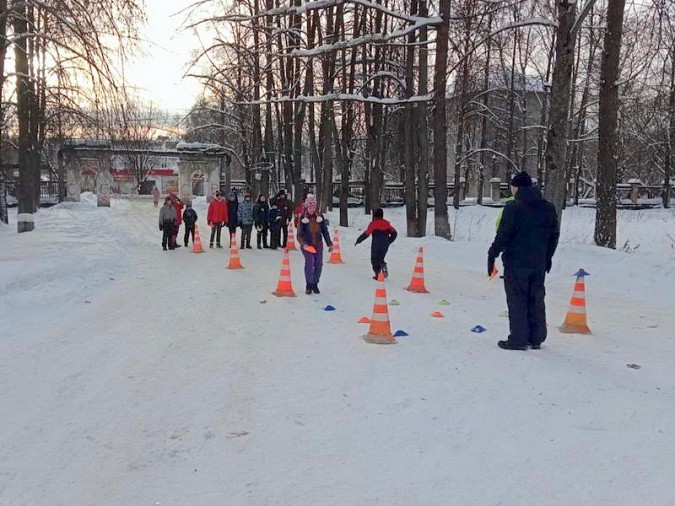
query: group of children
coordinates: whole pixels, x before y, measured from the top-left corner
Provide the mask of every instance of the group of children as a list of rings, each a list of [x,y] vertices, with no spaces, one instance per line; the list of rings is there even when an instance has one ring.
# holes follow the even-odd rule
[[[258,249],[274,249],[286,247],[286,243],[288,235],[288,226],[291,216],[289,203],[283,190],[269,202],[266,195],[261,194],[255,203],[252,202],[252,196],[250,192],[245,193],[243,201],[239,202],[235,193],[230,193],[227,200],[223,199],[222,192],[218,191],[209,204],[207,215],[207,223],[211,227],[210,248],[216,247],[221,249],[221,231],[223,227],[228,227],[231,247],[231,237],[236,234],[237,228],[241,228],[241,247],[245,249],[251,249],[252,234],[254,227],[256,231],[256,244]]]
[[[268,202],[267,195],[261,194],[253,204],[251,192],[245,193],[243,201],[239,202],[235,193],[230,193],[227,200],[223,199],[222,192],[218,191],[209,204],[206,221],[211,228],[209,247],[221,248],[221,230],[227,226],[231,241],[237,229],[241,228],[241,248],[252,249],[251,242],[252,231],[255,227],[257,248],[274,249],[286,247],[288,238],[288,225],[295,216],[298,231],[297,236],[305,261],[306,294],[321,293],[318,286],[323,268],[323,255],[324,243],[331,252],[333,246],[326,221],[318,209],[317,200],[313,194],[307,194],[304,200],[296,209],[295,214],[285,191],[281,190]],[[188,202],[181,216],[183,204],[175,194],[166,197],[164,206],[160,209],[159,226],[163,232],[162,245],[164,250],[177,248],[176,239],[181,222],[185,223],[184,246],[188,246],[190,235],[194,243],[194,231],[198,215]],[[397,237],[397,231],[384,217],[383,209],[373,210],[373,218],[367,229],[357,239],[356,246],[372,235],[371,262],[375,280],[381,272],[386,278],[388,274],[385,258],[390,245]]]
[[[159,230],[163,232],[162,247],[164,251],[173,250],[181,246],[176,241],[181,223],[185,223],[184,244],[187,248],[190,234],[194,242],[194,230],[198,215],[189,202],[185,205],[185,209],[183,212],[183,203],[175,194],[171,193],[165,199],[164,204],[160,210],[159,217]]]

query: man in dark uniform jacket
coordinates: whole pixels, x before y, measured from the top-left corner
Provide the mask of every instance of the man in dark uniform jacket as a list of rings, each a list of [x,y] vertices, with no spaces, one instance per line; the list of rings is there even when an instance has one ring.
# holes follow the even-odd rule
[[[547,337],[545,307],[545,274],[551,270],[552,260],[559,238],[559,229],[555,207],[542,197],[540,190],[534,187],[529,173],[523,171],[515,175],[511,182],[511,189],[516,199],[506,205],[495,239],[488,252],[488,275],[493,273],[495,260],[501,253],[504,267],[504,283],[509,313],[510,333],[508,340],[497,342],[500,348],[510,350],[540,349],[542,343]]]

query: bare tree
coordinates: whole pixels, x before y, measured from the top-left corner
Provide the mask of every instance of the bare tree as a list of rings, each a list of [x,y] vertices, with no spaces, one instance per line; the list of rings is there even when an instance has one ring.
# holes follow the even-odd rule
[[[550,111],[549,128],[547,140],[545,182],[546,195],[555,206],[560,222],[567,192],[567,146],[569,122],[569,108],[576,36],[581,25],[595,3],[595,0],[587,0],[578,16],[576,9],[577,4],[576,0],[559,0],[558,5],[558,21],[556,35],[555,64],[553,70],[550,103]]]
[[[448,38],[451,2],[447,0],[440,0],[439,12],[442,20],[437,29],[436,57],[434,71],[434,83],[433,96],[434,108],[432,121],[434,142],[433,148],[435,217],[435,235],[451,240],[452,234],[449,222],[447,203],[447,126],[446,103],[446,92],[448,53]]]
[[[609,3],[607,11],[607,27],[605,31],[604,49],[601,67],[601,78],[599,104],[599,141],[598,164],[597,197],[597,208],[594,239],[597,245],[610,248],[616,248],[616,190],[618,161],[618,126],[620,61],[624,18],[625,0],[615,0]]]

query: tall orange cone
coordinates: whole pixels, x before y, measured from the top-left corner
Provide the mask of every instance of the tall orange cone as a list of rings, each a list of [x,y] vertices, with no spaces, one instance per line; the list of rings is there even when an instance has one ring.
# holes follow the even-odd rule
[[[192,252],[195,253],[203,253],[204,251],[201,242],[199,231],[197,224],[195,224],[195,227],[193,243],[193,248]]]
[[[278,297],[297,297],[292,286],[290,264],[288,249],[285,249],[280,272],[277,288],[272,294]]]
[[[420,246],[418,253],[410,285],[406,289],[411,292],[418,293],[431,293],[425,288],[424,275],[424,262],[423,260],[424,248]]]
[[[566,317],[565,321],[559,330],[564,333],[591,334],[591,331],[587,324],[585,292],[585,284],[584,277],[590,275],[581,268],[575,275],[577,278],[575,284],[574,291]]]
[[[328,261],[329,264],[340,264],[344,263],[341,256],[340,245],[340,241],[338,229],[336,228],[334,233],[333,244],[333,248],[332,252]]]
[[[295,233],[293,225],[293,222],[291,221],[288,228],[287,250],[296,250],[295,237]]]
[[[366,342],[373,344],[395,344],[396,341],[392,333],[389,318],[386,290],[384,282],[384,277],[381,272],[378,276],[378,286],[376,291],[372,317],[370,324],[369,331],[363,338]]]
[[[234,233],[231,237],[230,256],[230,260],[227,269],[242,269],[244,268],[241,262],[239,255],[239,250],[237,245],[236,236]]]

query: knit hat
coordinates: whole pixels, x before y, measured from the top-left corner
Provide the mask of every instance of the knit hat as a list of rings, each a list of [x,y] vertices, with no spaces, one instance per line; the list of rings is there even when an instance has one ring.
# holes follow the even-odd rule
[[[521,171],[513,176],[510,182],[511,186],[518,187],[532,187],[533,183],[531,176],[525,171]]]
[[[317,200],[315,195],[310,193],[309,195],[308,193],[305,199],[305,204],[310,204],[310,203],[315,205],[317,204]]]

